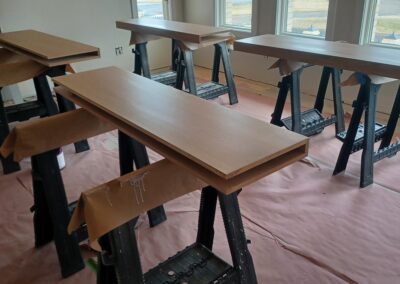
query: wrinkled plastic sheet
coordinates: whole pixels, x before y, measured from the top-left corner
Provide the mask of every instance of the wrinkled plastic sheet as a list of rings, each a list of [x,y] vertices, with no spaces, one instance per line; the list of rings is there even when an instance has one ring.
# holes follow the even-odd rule
[[[346,173],[333,177],[332,172],[342,143],[334,138],[334,126],[330,126],[321,134],[311,138],[310,155],[308,159],[290,166],[247,187],[239,196],[246,236],[252,243],[248,245],[254,261],[259,283],[400,283],[400,176],[400,161],[398,156],[375,163],[374,184],[364,189],[358,188],[361,152],[351,155]],[[61,279],[54,245],[50,244],[40,249],[34,249],[32,218],[29,208],[33,203],[29,160],[22,160],[23,171],[0,177],[0,251],[0,271],[3,283],[95,283],[95,274],[88,268],[66,279]],[[168,221],[154,228],[150,228],[146,214],[140,216],[136,231],[141,255],[142,264],[145,271],[195,241],[200,193],[194,192],[165,204]],[[92,150],[75,155],[72,144],[64,147],[67,166],[62,172],[69,200],[76,200],[81,192],[117,177],[118,172],[117,132],[110,132],[89,140]],[[238,86],[240,103],[231,107],[227,96],[220,97],[214,101],[266,121],[273,110],[274,100],[249,93]],[[220,213],[217,209],[214,251],[230,263],[231,259]],[[150,150],[150,158],[153,162],[162,158]],[[82,250],[86,258],[94,255]]]

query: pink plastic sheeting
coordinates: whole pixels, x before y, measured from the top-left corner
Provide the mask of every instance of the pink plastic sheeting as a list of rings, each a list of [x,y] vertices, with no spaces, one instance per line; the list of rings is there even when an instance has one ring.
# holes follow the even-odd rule
[[[358,189],[359,177],[360,154],[351,155],[347,173],[333,178],[332,172],[341,144],[334,137],[334,129],[332,125],[321,134],[311,139],[310,162],[297,163],[246,188],[239,197],[247,238],[251,240],[249,247],[253,256],[259,283],[400,283],[400,177],[396,174],[400,171],[399,157],[383,160],[375,165],[375,184],[362,190]],[[54,244],[50,244],[40,249],[34,249],[32,218],[29,208],[33,202],[29,159],[22,162],[23,170],[14,174],[0,177],[0,267],[1,283],[95,283],[95,274],[87,268],[67,279],[61,280]],[[195,192],[166,204],[168,221],[154,228],[149,228],[147,217],[142,215],[137,226],[137,236],[144,271],[192,243],[196,235],[200,192]],[[75,155],[71,145],[64,147],[67,166],[62,172],[68,196],[71,201],[77,198],[80,192],[118,176],[117,138],[115,132],[90,139],[91,151]],[[240,90],[239,105],[229,106],[227,96],[219,98],[217,102],[265,121],[269,119],[275,101]],[[216,220],[215,252],[226,260],[231,261],[221,218],[219,211]],[[150,157],[153,162],[161,157],[150,151]],[[91,255],[85,251],[86,258]]]

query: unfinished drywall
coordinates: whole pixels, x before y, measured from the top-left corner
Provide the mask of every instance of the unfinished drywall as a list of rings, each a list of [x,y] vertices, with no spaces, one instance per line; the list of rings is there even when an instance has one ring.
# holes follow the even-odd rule
[[[364,0],[349,0],[345,1],[335,0],[331,0],[330,7],[329,18],[333,18],[334,26],[327,29],[327,37],[332,40],[343,40],[355,43],[359,42],[359,32],[361,27],[362,17],[362,11],[364,4]],[[234,74],[240,76],[250,79],[274,85],[277,85],[280,78],[276,70],[268,70],[268,68],[276,59],[234,51],[232,54],[232,66]],[[184,20],[188,22],[209,25],[215,25],[215,1],[211,0],[205,0],[201,1],[193,0],[186,0],[184,8]],[[258,0],[256,4],[257,6],[257,26],[254,28],[257,34],[275,33],[276,9],[277,0]],[[317,66],[306,69],[301,78],[301,88],[302,92],[313,95],[317,93],[318,86],[322,68]],[[389,113],[399,84],[396,82],[382,87],[378,99],[377,110],[384,113]],[[194,57],[195,64],[204,67],[211,68],[212,64],[213,48],[196,50]],[[351,105],[357,94],[357,87],[347,87],[342,90],[345,103]],[[341,78],[347,78],[352,72],[344,72]],[[329,89],[328,99],[332,97],[331,89]],[[252,36],[249,32],[248,36]]]

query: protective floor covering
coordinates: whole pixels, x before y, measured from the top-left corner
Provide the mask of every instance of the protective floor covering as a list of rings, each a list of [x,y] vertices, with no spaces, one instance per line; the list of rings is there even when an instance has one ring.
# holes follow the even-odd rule
[[[332,173],[341,144],[334,136],[334,127],[330,126],[321,134],[311,138],[309,159],[305,162],[299,162],[257,182],[245,188],[239,197],[247,238],[251,240],[249,247],[253,257],[259,283],[400,283],[400,163],[398,155],[375,164],[375,184],[364,189],[359,189],[360,153],[352,155],[346,173],[332,178]],[[55,248],[52,243],[40,249],[34,249],[32,214],[29,209],[33,203],[29,160],[24,160],[22,164],[23,170],[14,174],[0,177],[0,283],[95,283],[95,274],[88,268],[66,279],[61,279]],[[143,267],[145,271],[193,242],[195,238],[200,194],[196,191],[166,204],[168,221],[150,230],[146,215],[140,217],[137,227],[137,234]],[[64,147],[67,167],[62,171],[69,201],[77,199],[80,192],[118,176],[118,158],[116,133],[112,132],[90,139],[91,151],[75,155],[71,145]],[[227,96],[221,97],[214,101],[262,120],[268,121],[275,101],[248,92],[240,88],[239,105],[229,106]],[[230,255],[219,211],[216,220],[215,252],[230,262]],[[150,152],[152,162],[160,158],[157,154]],[[84,252],[85,258],[92,255]]]

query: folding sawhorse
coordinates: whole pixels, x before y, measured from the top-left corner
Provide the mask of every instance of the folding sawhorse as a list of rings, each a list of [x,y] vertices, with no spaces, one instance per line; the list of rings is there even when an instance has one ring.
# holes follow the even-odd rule
[[[322,73],[319,87],[315,103],[314,108],[301,113],[300,92],[300,76],[304,69],[312,65],[306,65],[284,77],[278,86],[279,88],[279,92],[274,111],[272,115],[271,123],[280,126],[284,126],[290,130],[307,136],[311,136],[322,132],[325,127],[334,123],[335,123],[336,133],[339,133],[345,130],[344,115],[340,85],[340,70],[328,67],[324,67]],[[327,88],[330,77],[332,85],[334,110],[335,115],[329,118],[325,119],[322,115]],[[282,119],[282,115],[286,100],[289,91],[290,91],[291,103],[291,112],[292,116],[287,118]]]
[[[385,158],[394,156],[400,149],[400,142],[391,143],[396,127],[397,122],[400,114],[400,87],[399,87],[392,109],[387,126],[375,122],[376,102],[376,98],[381,85],[372,83],[370,77],[361,73],[357,73],[360,79],[361,84],[357,98],[353,103],[353,112],[348,130],[340,133],[336,137],[343,142],[343,144],[333,174],[336,175],[342,172],[346,169],[349,158],[352,153],[362,150],[361,167],[360,187],[365,187],[373,183],[373,164]],[[379,151],[374,151],[374,143],[380,141]],[[362,115],[365,110],[365,118],[364,125],[360,123]]]

